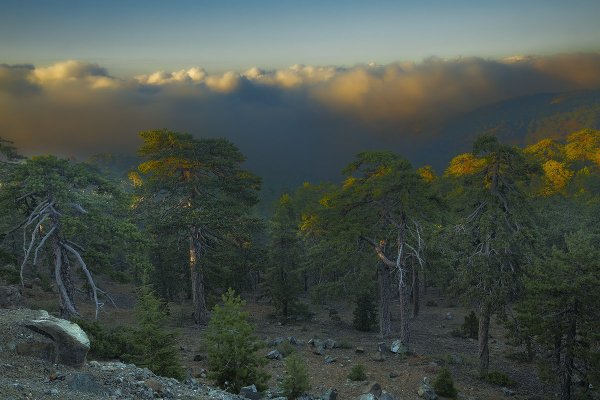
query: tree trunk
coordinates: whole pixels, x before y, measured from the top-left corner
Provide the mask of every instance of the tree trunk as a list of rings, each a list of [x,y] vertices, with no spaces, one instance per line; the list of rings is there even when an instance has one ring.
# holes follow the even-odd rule
[[[487,375],[489,367],[489,347],[488,342],[489,334],[489,330],[491,315],[491,310],[489,306],[484,305],[480,308],[478,340],[479,346],[479,373],[482,377]]]
[[[571,392],[574,358],[574,349],[577,330],[576,322],[577,304],[574,304],[572,309],[569,313],[568,318],[568,329],[565,340],[565,352],[560,378],[561,393],[560,400],[571,400]]]
[[[399,285],[400,312],[400,331],[399,340],[409,349],[409,309],[408,305],[409,301],[409,294],[407,285],[404,282]]]
[[[412,265],[412,292],[413,312],[413,316],[415,319],[418,315],[420,310],[420,289],[418,265],[417,267],[414,262]]]
[[[204,276],[200,261],[202,247],[199,228],[192,228],[190,236],[189,263],[192,288],[193,317],[196,325],[205,325],[208,321],[208,312],[205,300]]]
[[[380,300],[379,303],[379,317],[380,333],[382,337],[386,337],[392,334],[391,325],[391,320],[390,303],[391,299],[390,274],[389,268],[385,266],[381,261],[378,265],[378,279]]]
[[[53,243],[53,248],[55,268],[54,274],[59,293],[60,307],[60,317],[64,319],[69,320],[78,313],[73,300],[73,286],[69,274],[69,272],[65,264],[63,251],[57,238]]]

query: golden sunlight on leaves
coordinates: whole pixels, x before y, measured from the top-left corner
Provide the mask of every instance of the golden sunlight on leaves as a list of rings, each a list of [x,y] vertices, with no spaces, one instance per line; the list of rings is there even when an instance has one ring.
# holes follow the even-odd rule
[[[426,165],[416,170],[418,174],[425,182],[429,183],[433,182],[437,177],[434,170],[433,170],[432,166],[428,165]]]
[[[547,160],[542,166],[547,183],[547,186],[541,191],[545,195],[550,195],[559,192],[565,188],[574,174],[564,163],[553,160]]]
[[[137,172],[133,171],[128,173],[128,179],[130,180],[134,187],[138,187],[142,186],[143,182],[140,176]]]
[[[484,167],[486,162],[484,159],[476,157],[471,153],[465,153],[455,157],[451,160],[450,164],[445,173],[449,176],[456,177],[474,174],[479,171]]]
[[[586,129],[570,134],[567,138],[567,145],[565,146],[567,159],[571,161],[586,160],[595,161],[598,157],[597,153],[600,147],[600,131],[588,129]]]
[[[351,176],[350,175],[343,183],[343,189],[347,189],[353,186],[357,179]]]
[[[320,234],[324,232],[319,226],[320,222],[319,217],[314,214],[302,214],[301,219],[300,225],[299,227],[301,232],[309,234]]]
[[[526,154],[530,154],[542,161],[545,161],[553,159],[563,159],[565,150],[563,145],[559,143],[552,139],[543,139],[538,142],[527,147],[523,150]]]

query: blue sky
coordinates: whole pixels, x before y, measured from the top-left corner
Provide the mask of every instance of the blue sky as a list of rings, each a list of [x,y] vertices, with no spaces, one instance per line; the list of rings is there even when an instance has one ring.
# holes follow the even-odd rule
[[[352,65],[373,61],[384,64],[395,61],[418,61],[431,56],[445,57],[474,56],[497,58],[518,54],[542,55],[563,52],[598,51],[600,40],[600,1],[512,0],[490,1],[311,1],[247,1],[57,1],[3,0],[0,4],[0,62],[9,64],[24,63],[48,65],[61,60],[72,59],[98,63],[117,75],[131,75],[156,70],[174,70],[198,65],[212,72],[246,69],[250,67],[279,68],[297,63],[316,65]]]

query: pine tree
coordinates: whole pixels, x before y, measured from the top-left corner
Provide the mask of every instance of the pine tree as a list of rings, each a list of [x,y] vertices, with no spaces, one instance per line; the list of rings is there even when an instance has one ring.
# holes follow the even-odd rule
[[[167,317],[162,303],[155,295],[150,286],[144,285],[139,289],[135,312],[138,327],[134,329],[132,337],[133,347],[131,353],[123,357],[141,367],[146,367],[158,375],[180,379],[184,379],[184,372],[179,358],[175,334],[165,329],[164,325]]]
[[[265,389],[268,375],[261,369],[266,360],[255,353],[264,346],[257,340],[253,333],[253,328],[248,321],[248,313],[242,310],[245,303],[231,288],[222,296],[223,304],[215,306],[204,336],[208,349],[209,377],[214,380],[217,385],[233,393],[238,393],[241,388],[247,385],[254,384],[261,390]]]
[[[285,359],[287,375],[284,380],[283,385],[284,394],[290,399],[294,399],[306,393],[310,388],[310,384],[306,362],[296,353]]]

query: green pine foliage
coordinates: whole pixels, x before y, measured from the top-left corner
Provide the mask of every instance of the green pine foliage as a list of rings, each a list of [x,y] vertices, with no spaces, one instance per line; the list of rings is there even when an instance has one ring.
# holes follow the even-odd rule
[[[364,365],[360,364],[355,364],[351,369],[348,375],[348,379],[352,381],[363,381],[367,380],[367,376],[366,374]]]
[[[208,354],[209,376],[218,386],[237,394],[242,387],[253,384],[260,390],[265,390],[269,376],[261,369],[266,360],[255,353],[264,346],[253,334],[254,329],[248,321],[248,313],[242,310],[245,302],[230,289],[222,297],[223,305],[216,305],[213,310],[212,315],[206,330],[204,338],[206,342]]]
[[[287,374],[283,382],[283,391],[287,398],[294,399],[306,393],[310,388],[310,384],[306,362],[296,353],[286,358],[286,366]]]
[[[436,393],[441,396],[449,398],[456,398],[458,392],[454,386],[454,383],[450,372],[448,368],[442,368],[433,383],[433,387]]]
[[[461,327],[461,330],[465,337],[476,339],[478,338],[479,324],[479,320],[474,311],[471,311],[468,315],[464,317],[464,322]]]
[[[139,291],[135,312],[138,325],[132,332],[133,347],[131,353],[124,355],[124,360],[132,362],[141,367],[146,367],[158,375],[176,378],[180,380],[184,378],[184,372],[178,354],[178,350],[176,346],[176,337],[172,330],[167,331],[164,326],[167,316],[162,302],[154,294],[149,286],[142,286]]]
[[[78,324],[86,333],[90,340],[90,351],[88,355],[91,359],[100,360],[108,360],[123,359],[124,354],[130,354],[133,350],[131,330],[123,327],[116,329],[108,329],[97,321],[89,321],[82,319],[76,319],[74,322]]]
[[[370,331],[377,326],[377,308],[371,292],[363,291],[356,299],[356,307],[353,313],[353,324],[356,330],[365,332]]]

